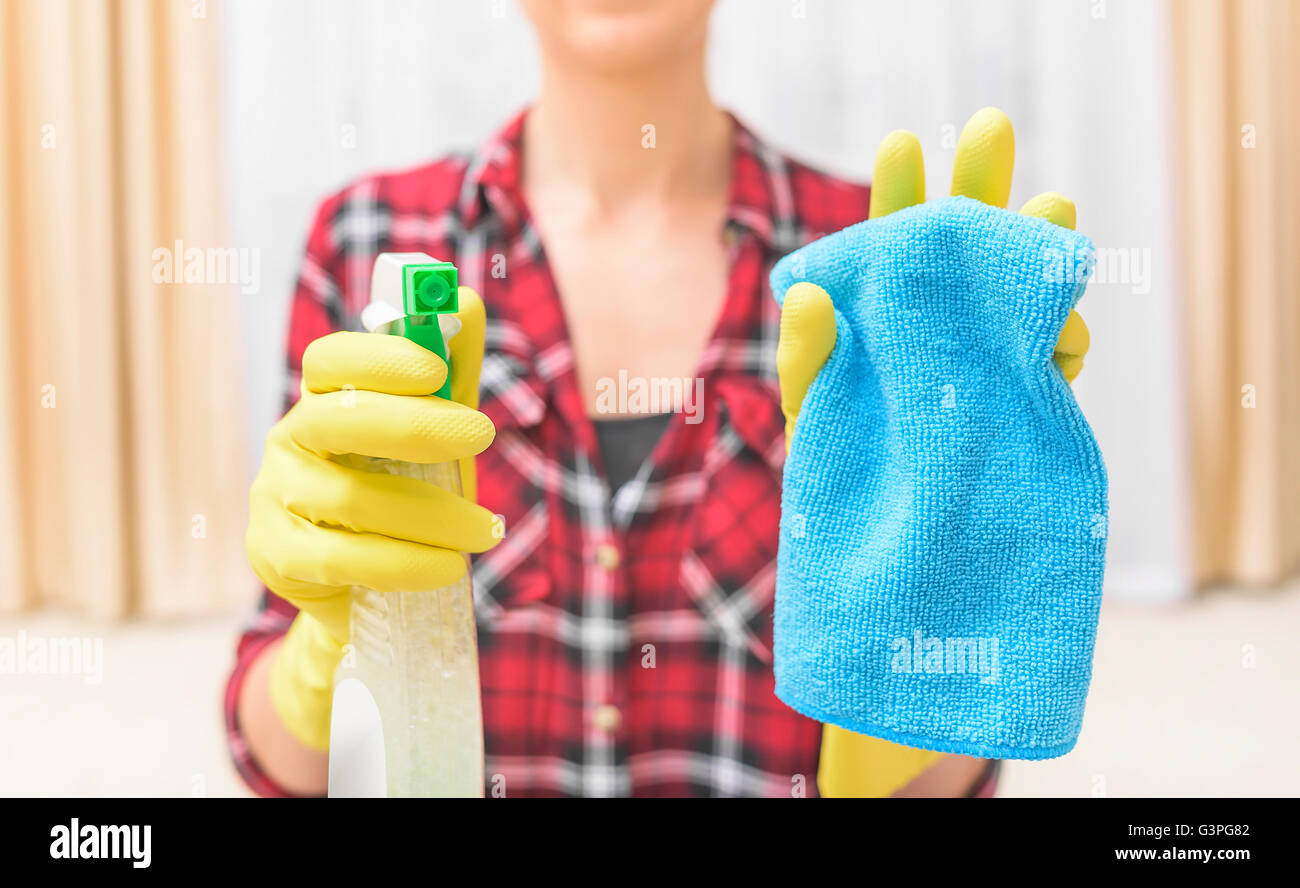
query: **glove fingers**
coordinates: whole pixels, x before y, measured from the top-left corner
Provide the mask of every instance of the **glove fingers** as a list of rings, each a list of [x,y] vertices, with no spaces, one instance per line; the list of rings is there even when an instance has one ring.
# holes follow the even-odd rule
[[[481,370],[484,352],[485,326],[486,322],[484,305],[475,290],[461,286],[459,290],[459,308],[457,315],[462,325],[460,332],[453,337],[449,344],[449,357],[453,368],[451,390],[451,399],[476,410],[479,405]],[[472,502],[476,500],[476,466],[473,456],[462,459],[460,463],[462,488],[465,497]]]
[[[1005,208],[1009,199],[1014,163],[1014,132],[1009,118],[999,109],[987,107],[977,112],[968,120],[958,140],[954,164],[951,193],[968,197],[996,207]]]
[[[1054,359],[1067,382],[1072,383],[1079,374],[1083,368],[1083,358],[1079,356],[1064,355],[1059,353],[1054,355]]]
[[[1082,358],[1088,350],[1090,343],[1090,333],[1081,316],[1073,310],[1068,317],[1058,341],[1055,351],[1060,354],[1076,356]]]
[[[358,470],[320,459],[300,450],[304,470],[291,492],[285,496],[284,508],[316,525],[340,528],[359,533],[371,533],[464,552],[483,552],[495,546],[501,536],[494,514],[454,493],[415,478]]]
[[[905,130],[897,130],[887,135],[881,142],[876,155],[871,186],[869,218],[874,219],[923,202],[925,198],[925,176],[923,155],[919,141],[913,133]]]
[[[1074,203],[1064,196],[1056,192],[1044,192],[1030,199],[1020,210],[1021,214],[1044,219],[1054,224],[1071,230],[1075,230],[1077,213]]]
[[[286,512],[286,516],[297,525],[291,542],[278,557],[275,569],[285,580],[298,585],[297,596],[309,604],[303,608],[314,613],[309,601],[315,598],[332,598],[352,586],[362,586],[384,593],[400,591],[426,591],[448,586],[466,573],[466,558],[456,551],[383,536],[315,525],[305,519]],[[294,598],[292,589],[287,597]]]
[[[782,409],[786,419],[786,440],[788,449],[800,407],[808,388],[833,350],[836,339],[836,325],[832,300],[825,290],[813,283],[801,282],[793,285],[786,291],[781,314],[777,359]]]
[[[1071,311],[1063,328],[1054,350],[1054,359],[1067,381],[1072,383],[1083,368],[1083,360],[1089,348],[1090,336],[1087,326],[1077,311]],[[1022,214],[1044,219],[1059,226],[1073,230],[1077,221],[1077,212],[1074,203],[1057,192],[1044,192],[1030,199],[1021,209]]]
[[[303,355],[303,385],[306,392],[321,393],[343,390],[347,388],[398,395],[422,396],[432,394],[444,384],[447,372],[446,365],[435,353],[399,336],[344,331],[329,334],[310,343]]]
[[[1086,325],[1077,311],[1070,312],[1054,350],[1054,358],[1067,381],[1072,382],[1082,370],[1085,356],[1090,346],[1090,334]]]
[[[323,457],[345,454],[355,454],[428,464],[445,462],[480,453],[491,443],[496,431],[487,416],[464,405],[434,397],[405,397],[359,390],[312,395],[300,402],[286,418],[291,436],[298,445]]]
[[[461,321],[461,329],[448,343],[449,356],[452,367],[451,399],[472,408],[478,408],[480,375],[483,356],[486,318],[483,303],[475,291],[462,285],[459,289],[459,309],[456,316]]]

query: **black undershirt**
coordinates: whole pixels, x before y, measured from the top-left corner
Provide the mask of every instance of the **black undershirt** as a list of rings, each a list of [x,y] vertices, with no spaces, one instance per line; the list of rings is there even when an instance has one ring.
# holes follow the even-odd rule
[[[593,420],[609,486],[611,496],[625,483],[635,477],[641,466],[649,457],[668,425],[673,413],[652,414],[610,417]]]

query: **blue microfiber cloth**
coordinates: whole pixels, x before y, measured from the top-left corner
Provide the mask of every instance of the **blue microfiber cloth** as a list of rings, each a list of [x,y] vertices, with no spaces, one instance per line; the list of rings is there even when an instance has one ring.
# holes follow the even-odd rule
[[[774,628],[776,695],[808,717],[901,744],[980,757],[1034,759],[1063,755],[1072,748],[1080,731],[1090,674],[1102,585],[1107,523],[1107,482],[1097,443],[1053,357],[1054,344],[1091,271],[1092,244],[1073,231],[958,196],[925,203],[823,238],[783,258],[772,271],[771,286],[779,301],[795,281],[815,282],[829,292],[835,308],[838,342],[802,404],[785,470]]]

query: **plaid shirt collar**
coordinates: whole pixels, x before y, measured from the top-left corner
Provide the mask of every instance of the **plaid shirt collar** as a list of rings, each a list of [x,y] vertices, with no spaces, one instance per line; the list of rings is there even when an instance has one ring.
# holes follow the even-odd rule
[[[730,293],[719,322],[697,368],[716,395],[729,405],[730,424],[742,441],[763,455],[776,471],[784,462],[784,422],[780,412],[775,356],[780,311],[768,294],[764,280],[757,305],[750,294]],[[555,382],[574,366],[570,342],[560,337],[539,337],[536,329],[524,329],[520,311],[509,317],[493,317],[489,308],[488,353],[483,366],[483,409],[499,428],[536,426],[545,415],[548,395],[588,451],[597,447],[579,403]],[[798,225],[789,171],[783,157],[757,138],[731,114],[733,126],[732,174],[724,234],[735,264],[737,251],[755,248],[772,260],[800,246],[808,236]],[[511,252],[522,247],[534,262],[541,257],[541,247],[527,213],[521,184],[524,110],[469,158],[456,210],[462,230],[470,234],[480,228],[495,228],[509,242]]]

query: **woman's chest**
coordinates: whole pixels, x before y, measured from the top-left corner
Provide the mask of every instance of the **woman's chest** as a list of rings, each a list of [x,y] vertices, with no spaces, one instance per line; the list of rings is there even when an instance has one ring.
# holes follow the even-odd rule
[[[589,416],[610,412],[598,402],[598,393],[620,377],[644,383],[695,378],[703,351],[729,293],[729,257],[716,229],[702,230],[639,232],[626,230],[594,233],[585,238],[565,238],[564,245],[548,251],[549,266],[564,314],[574,357],[576,383]]]

